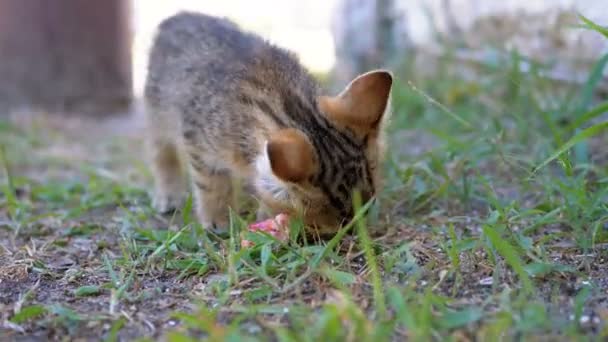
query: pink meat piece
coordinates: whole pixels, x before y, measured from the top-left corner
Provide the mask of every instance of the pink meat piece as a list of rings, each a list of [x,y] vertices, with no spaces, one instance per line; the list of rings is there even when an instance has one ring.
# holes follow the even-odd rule
[[[271,235],[277,239],[281,241],[286,241],[289,236],[288,232],[289,224],[289,216],[286,214],[279,214],[273,218],[269,219],[260,222],[249,224],[248,230],[252,232],[260,231],[265,232]],[[255,244],[251,241],[243,239],[240,245],[244,248],[251,247]]]

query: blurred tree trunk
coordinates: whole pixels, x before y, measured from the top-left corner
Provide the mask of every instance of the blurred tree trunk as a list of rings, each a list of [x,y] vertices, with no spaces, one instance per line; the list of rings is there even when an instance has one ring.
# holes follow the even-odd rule
[[[50,1],[46,0],[0,0],[0,114],[16,107],[24,107],[63,112],[85,112],[102,113],[120,109],[129,104],[132,94],[131,53],[130,0],[105,0],[101,1],[75,0]]]
[[[394,0],[376,0],[375,19],[375,28],[376,36],[375,40],[376,50],[376,55],[375,60],[369,68],[385,66],[390,60],[395,49],[394,34],[395,36],[395,11]]]
[[[401,12],[397,10],[395,0],[340,0],[335,12],[332,29],[336,46],[336,63],[333,74],[333,78],[336,87],[342,86],[358,74],[378,68],[394,66],[396,57],[403,57],[409,43],[404,27],[406,20]]]

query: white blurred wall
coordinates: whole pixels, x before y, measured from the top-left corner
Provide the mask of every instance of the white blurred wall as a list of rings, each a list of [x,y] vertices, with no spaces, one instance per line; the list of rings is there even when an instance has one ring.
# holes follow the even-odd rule
[[[413,46],[434,56],[440,55],[442,50],[434,38],[436,32],[445,40],[459,42],[458,58],[468,62],[496,60],[496,54],[515,49],[523,55],[553,67],[547,76],[555,79],[578,82],[586,77],[590,66],[604,53],[608,52],[608,41],[598,33],[574,27],[580,22],[575,14],[580,13],[602,25],[608,24],[608,0],[385,0],[338,0],[332,23],[333,32],[337,49],[336,77],[341,83],[370,68],[385,67],[408,58],[407,49]],[[376,22],[383,22],[377,18],[385,18],[388,12],[394,23],[388,35],[369,26]],[[374,58],[382,42],[391,42],[391,46],[397,53],[384,59]],[[389,11],[376,11],[384,6],[393,6]]]
[[[254,31],[273,42],[297,53],[304,65],[316,72],[326,72],[331,70],[336,62],[336,47],[340,50],[346,39],[355,40],[354,49],[369,50],[371,36],[370,19],[376,0],[203,0],[134,0],[134,26],[135,33],[134,48],[134,85],[136,94],[140,93],[143,86],[148,49],[156,27],[161,20],[181,10],[192,10],[219,16],[226,16],[248,29]],[[490,15],[522,11],[529,13],[543,14],[559,8],[577,11],[602,24],[608,24],[608,0],[419,0],[395,0],[395,16],[401,17],[398,29],[402,30],[413,43],[424,44],[429,42],[433,29],[448,30],[450,20],[460,28],[466,30],[470,28],[478,18]],[[449,2],[451,15],[446,15],[444,3]],[[350,6],[352,10],[344,11],[344,6]],[[346,30],[351,30],[351,37],[347,37]],[[402,39],[402,35],[397,35],[397,39]],[[338,64],[346,63],[341,59]],[[432,21],[428,20],[431,13]]]
[[[145,71],[149,46],[159,22],[181,10],[190,10],[218,16],[227,17],[247,29],[255,32],[274,43],[297,53],[304,65],[316,72],[325,72],[331,69],[335,61],[333,40],[330,28],[330,21],[332,10],[336,0],[308,0],[302,1],[278,0],[134,0],[134,29],[135,33],[134,50],[134,86],[136,94],[140,94],[145,80]]]
[[[452,17],[458,26],[466,30],[480,17],[504,13],[512,13],[522,11],[529,13],[542,13],[556,9],[560,9],[577,11],[589,18],[601,23],[608,24],[608,0],[602,0],[449,0]],[[430,38],[433,25],[441,30],[445,30],[448,19],[444,9],[445,0],[396,0],[397,7],[407,14],[407,29],[413,41],[417,43],[424,43]],[[429,22],[427,13],[431,13],[435,22]]]

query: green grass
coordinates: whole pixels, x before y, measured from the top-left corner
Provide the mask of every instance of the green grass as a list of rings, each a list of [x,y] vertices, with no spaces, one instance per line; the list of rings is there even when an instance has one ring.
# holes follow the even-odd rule
[[[606,104],[592,95],[608,59],[599,60],[582,87],[559,88],[539,75],[543,66],[534,64],[530,73],[522,74],[518,66],[525,58],[514,52],[497,64],[483,65],[476,80],[464,80],[451,70],[448,52],[434,78],[422,77],[406,64],[396,75],[390,150],[385,167],[386,182],[377,208],[368,203],[354,203],[358,215],[330,241],[301,241],[297,222],[286,244],[260,233],[243,232],[249,219],[232,214],[230,234],[218,235],[204,230],[191,218],[192,200],[174,217],[160,217],[152,210],[147,193],[150,177],[140,166],[138,141],[122,140],[118,143],[81,140],[96,148],[100,158],[83,161],[40,153],[47,145],[70,146],[74,142],[41,124],[22,128],[0,121],[0,291],[0,323],[8,336],[82,336],[109,340],[165,337],[168,341],[213,340],[345,341],[390,340],[527,340],[536,338],[572,340],[600,340],[608,338],[608,248],[608,170]],[[254,248],[240,249],[241,236],[255,242]],[[605,35],[605,29],[583,19],[584,25]]]

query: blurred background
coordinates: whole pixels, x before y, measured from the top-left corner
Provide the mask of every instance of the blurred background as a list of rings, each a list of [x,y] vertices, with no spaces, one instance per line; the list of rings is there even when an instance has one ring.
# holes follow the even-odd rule
[[[111,0],[96,2],[77,0],[47,1],[0,0],[0,113],[35,108],[45,111],[106,114],[121,111],[140,95],[146,70],[147,53],[157,25],[163,19],[181,10],[193,10],[230,18],[246,29],[254,31],[273,42],[296,52],[307,67],[321,78],[334,90],[342,86],[358,73],[377,67],[399,68],[405,64],[416,65],[413,71],[433,73],[437,68],[437,61],[449,51],[452,65],[470,78],[481,65],[499,65],[502,59],[516,51],[527,59],[520,66],[523,72],[529,71],[531,63],[541,64],[543,77],[565,83],[583,83],[588,69],[607,49],[607,43],[598,35],[575,28],[579,12],[597,22],[608,22],[608,14],[600,0],[510,0],[502,2],[483,0],[313,0],[298,2],[275,0],[246,1],[242,0],[177,0],[173,1]],[[598,89],[605,89],[605,81]]]

